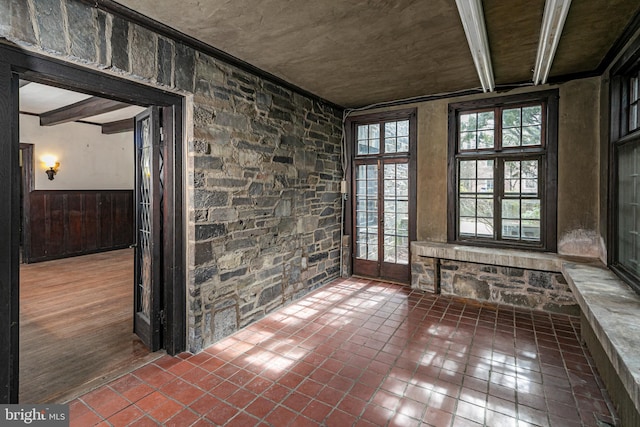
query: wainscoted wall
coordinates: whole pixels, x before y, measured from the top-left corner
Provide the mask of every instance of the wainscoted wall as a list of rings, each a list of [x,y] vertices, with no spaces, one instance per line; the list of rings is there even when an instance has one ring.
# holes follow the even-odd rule
[[[28,193],[30,214],[26,219],[25,227],[29,228],[30,240],[25,246],[25,262],[33,262],[54,259],[128,247],[133,243],[134,220],[133,201],[133,190],[121,190],[57,191],[33,191]]]

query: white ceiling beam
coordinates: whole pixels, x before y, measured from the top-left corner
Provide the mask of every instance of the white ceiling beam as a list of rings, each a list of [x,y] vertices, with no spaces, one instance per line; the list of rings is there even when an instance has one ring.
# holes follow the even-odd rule
[[[487,34],[481,0],[456,0],[456,3],[476,69],[484,92],[490,92],[494,90],[495,85]]]
[[[547,81],[568,12],[571,4],[571,0],[546,0],[539,41],[533,77],[534,85],[545,84]]]

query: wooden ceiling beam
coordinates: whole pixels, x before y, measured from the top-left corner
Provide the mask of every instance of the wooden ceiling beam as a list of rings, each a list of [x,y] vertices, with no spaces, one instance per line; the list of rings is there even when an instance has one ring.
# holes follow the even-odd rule
[[[108,135],[126,132],[133,131],[134,129],[134,122],[135,122],[133,118],[126,119],[107,123],[102,124],[102,134]]]
[[[109,112],[128,107],[129,104],[97,97],[93,97],[73,104],[40,114],[40,126],[51,126],[64,123],[76,121],[85,118]]]

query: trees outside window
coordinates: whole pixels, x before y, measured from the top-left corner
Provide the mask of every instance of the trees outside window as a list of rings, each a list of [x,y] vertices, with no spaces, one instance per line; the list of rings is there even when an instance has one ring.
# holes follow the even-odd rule
[[[636,41],[630,48],[631,54],[621,57],[620,62],[612,66],[611,75],[610,100],[611,104],[610,125],[610,177],[609,232],[608,263],[612,270],[640,294],[640,41]]]
[[[530,95],[508,97],[454,104],[449,108],[449,192],[449,240],[462,243],[510,246],[550,250],[555,250],[555,223],[557,160],[557,91],[548,91]]]

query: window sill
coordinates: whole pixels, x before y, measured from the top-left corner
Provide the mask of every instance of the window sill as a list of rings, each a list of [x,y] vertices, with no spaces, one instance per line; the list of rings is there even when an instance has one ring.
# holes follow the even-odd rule
[[[468,246],[457,244],[418,241],[411,244],[412,254],[425,257],[445,259],[468,262],[534,270],[557,272],[562,272],[562,264],[566,259],[556,254],[515,249],[490,248],[486,247]]]

